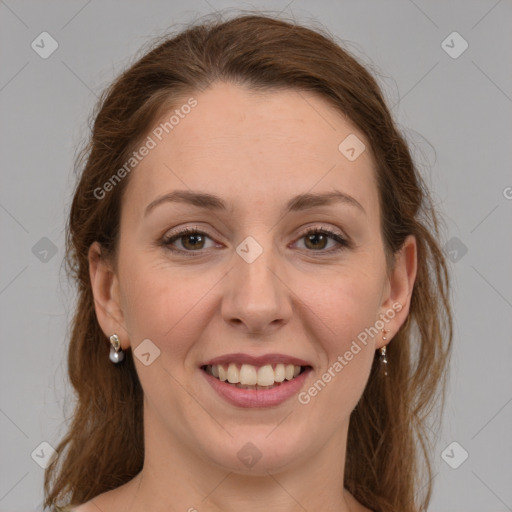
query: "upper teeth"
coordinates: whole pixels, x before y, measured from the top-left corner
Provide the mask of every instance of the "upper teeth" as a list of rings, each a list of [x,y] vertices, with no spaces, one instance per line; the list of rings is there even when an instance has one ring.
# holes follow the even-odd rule
[[[233,384],[239,383],[242,385],[249,385],[270,386],[276,383],[283,382],[285,379],[290,380],[299,375],[302,367],[291,364],[283,364],[281,363],[273,365],[269,364],[259,367],[248,364],[242,364],[240,368],[234,363],[230,363],[227,367],[220,365],[210,365],[206,367],[206,371],[222,381],[227,381]]]

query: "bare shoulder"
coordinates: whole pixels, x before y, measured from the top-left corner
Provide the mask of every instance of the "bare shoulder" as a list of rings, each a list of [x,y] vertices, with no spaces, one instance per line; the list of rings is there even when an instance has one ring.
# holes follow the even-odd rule
[[[95,503],[91,501],[85,503],[81,505],[77,506],[73,508],[69,508],[69,512],[97,512],[99,511],[98,506],[94,504]]]
[[[70,508],[68,512],[123,512],[129,509],[133,499],[133,480],[117,488],[105,492],[80,505]]]
[[[109,508],[106,498],[107,498],[106,494],[94,498],[89,501],[79,505],[65,509],[65,512],[113,512],[113,509]]]
[[[109,499],[112,491],[110,491],[103,494],[101,494],[82,504],[67,508],[62,512],[114,512],[114,509],[110,508],[111,502]]]

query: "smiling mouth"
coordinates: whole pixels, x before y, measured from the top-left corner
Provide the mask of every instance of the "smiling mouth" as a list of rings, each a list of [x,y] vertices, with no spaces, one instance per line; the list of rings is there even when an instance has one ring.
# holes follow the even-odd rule
[[[310,366],[299,366],[292,364],[285,364],[281,363],[256,366],[249,364],[241,364],[232,363],[228,364],[204,365],[200,369],[221,381],[241,389],[258,390],[268,390],[279,386],[283,383],[292,380],[304,372]]]

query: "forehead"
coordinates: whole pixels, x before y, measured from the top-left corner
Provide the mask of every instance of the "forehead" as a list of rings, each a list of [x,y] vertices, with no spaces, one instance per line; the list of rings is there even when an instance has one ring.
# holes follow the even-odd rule
[[[148,133],[154,146],[132,172],[126,195],[134,209],[141,209],[158,196],[177,188],[199,190],[221,196],[236,209],[276,202],[300,193],[339,190],[354,196],[370,213],[376,203],[377,193],[371,151],[363,134],[343,115],[314,93],[289,89],[265,91],[255,91],[222,82],[203,92],[185,97],[159,119]],[[366,148],[354,161],[346,157],[346,140],[358,153],[365,144]],[[198,104],[191,108],[182,108],[192,96]]]

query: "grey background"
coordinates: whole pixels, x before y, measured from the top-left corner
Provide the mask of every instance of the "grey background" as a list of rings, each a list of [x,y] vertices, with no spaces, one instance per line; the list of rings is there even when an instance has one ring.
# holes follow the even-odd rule
[[[74,293],[61,270],[64,245],[64,227],[74,179],[72,168],[75,150],[87,131],[87,121],[99,93],[132,59],[143,43],[172,26],[179,27],[208,12],[230,8],[282,11],[304,23],[319,24],[347,42],[346,47],[376,72],[397,120],[413,145],[413,151],[445,215],[454,282],[455,342],[444,427],[436,449],[435,488],[430,511],[501,512],[512,510],[512,371],[512,264],[512,182],[510,145],[512,132],[512,2],[508,0],[434,2],[425,0],[312,2],[308,0],[245,3],[216,0],[190,0],[186,6],[175,1],[129,2],[0,0],[0,139],[1,161],[0,216],[2,240],[2,263],[0,271],[1,350],[0,433],[0,511],[41,510],[43,470],[38,464],[49,451],[42,442],[55,446],[65,430],[64,418],[72,411],[72,394],[66,376],[66,336]],[[49,32],[60,46],[48,59],[42,59],[30,46],[43,30]],[[456,30],[470,46],[457,58],[450,57],[440,43]],[[460,49],[461,40],[447,40],[453,51]],[[465,449],[470,456],[455,470],[451,466],[461,462]]]

